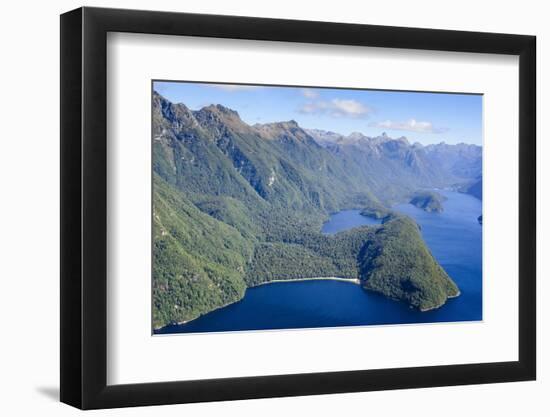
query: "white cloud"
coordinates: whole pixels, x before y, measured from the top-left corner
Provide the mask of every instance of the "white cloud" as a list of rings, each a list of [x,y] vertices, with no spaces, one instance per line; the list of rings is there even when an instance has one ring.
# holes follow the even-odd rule
[[[448,131],[448,128],[436,127],[430,122],[424,121],[418,121],[414,119],[410,119],[404,122],[394,121],[388,120],[380,122],[374,122],[370,123],[370,127],[376,127],[391,130],[398,130],[414,132],[419,133],[443,133]]]
[[[262,88],[259,86],[248,85],[230,84],[209,84],[210,87],[222,90],[229,92],[239,91],[246,90],[252,90]]]
[[[360,116],[369,113],[371,109],[359,102],[355,100],[347,99],[349,100],[341,99],[333,99],[332,102],[336,111],[353,116]]]
[[[368,116],[372,112],[371,108],[360,102],[352,99],[338,99],[336,98],[329,101],[321,100],[315,100],[308,102],[298,109],[302,114],[327,114],[333,117],[344,117],[359,118]]]
[[[310,99],[315,99],[319,97],[319,93],[317,91],[307,88],[305,88],[301,90],[302,95],[307,98]]]

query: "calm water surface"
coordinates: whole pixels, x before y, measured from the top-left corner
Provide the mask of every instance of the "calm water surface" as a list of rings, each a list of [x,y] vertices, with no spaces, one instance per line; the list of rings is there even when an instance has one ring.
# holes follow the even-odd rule
[[[321,232],[325,234],[334,234],[338,232],[360,226],[380,224],[382,220],[364,216],[360,214],[361,210],[342,210],[342,211],[332,214],[327,222],[323,224]]]
[[[450,191],[442,191],[448,199],[444,204],[444,213],[428,213],[409,204],[396,205],[393,209],[413,217],[421,225],[423,237],[435,257],[460,288],[462,296],[450,300],[441,308],[423,313],[412,309],[403,303],[390,300],[380,295],[363,290],[360,286],[352,283],[335,281],[310,281],[273,283],[248,289],[245,296],[241,301],[207,314],[183,325],[165,327],[156,333],[176,333],[326,327],[363,325],[437,322],[482,320],[482,228],[476,219],[481,213],[481,201],[469,195]],[[322,232],[329,234],[367,224],[373,224],[378,221],[360,215],[358,210],[344,210],[331,216],[330,220],[323,225]]]

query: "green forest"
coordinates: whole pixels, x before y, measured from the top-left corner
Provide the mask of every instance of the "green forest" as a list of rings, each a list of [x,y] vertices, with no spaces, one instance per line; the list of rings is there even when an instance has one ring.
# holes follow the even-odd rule
[[[433,191],[417,191],[413,196],[410,201],[410,205],[411,204],[428,212],[434,212],[439,213],[443,212],[444,208],[443,204],[446,199],[443,195]]]

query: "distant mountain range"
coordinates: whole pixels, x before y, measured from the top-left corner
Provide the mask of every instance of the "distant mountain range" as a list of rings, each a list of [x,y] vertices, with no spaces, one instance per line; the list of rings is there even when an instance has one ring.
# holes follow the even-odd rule
[[[153,220],[154,224],[153,323],[155,329],[171,323],[184,322],[241,298],[246,288],[270,280],[317,276],[335,276],[360,278],[365,288],[398,298],[422,310],[439,307],[448,297],[459,295],[459,290],[429,253],[413,221],[391,212],[391,204],[410,200],[419,190],[449,187],[466,190],[481,178],[481,147],[473,145],[432,145],[410,144],[407,138],[370,137],[357,133],[345,136],[332,132],[303,129],[294,121],[249,125],[241,120],[237,112],[221,105],[210,105],[194,112],[183,104],[174,104],[155,92],[153,96]],[[330,213],[347,208],[356,208],[385,217],[383,226],[358,228],[329,237],[320,233],[321,226]],[[393,254],[403,250],[402,258],[408,260],[398,267],[388,264],[393,257],[368,247],[390,247]],[[408,247],[396,245],[392,237],[402,236]]]
[[[345,154],[348,159],[353,159],[370,167],[370,174],[375,176],[393,174],[401,186],[407,186],[411,188],[432,187],[451,187],[458,188],[462,185],[480,181],[482,173],[482,147],[477,145],[461,143],[453,145],[442,143],[424,146],[417,142],[411,144],[406,137],[391,138],[385,132],[376,137],[369,137],[357,132],[345,136],[334,132],[312,129],[305,130],[322,146],[335,153]],[[387,194],[386,190],[380,189],[382,195]],[[391,182],[391,177],[386,182]]]

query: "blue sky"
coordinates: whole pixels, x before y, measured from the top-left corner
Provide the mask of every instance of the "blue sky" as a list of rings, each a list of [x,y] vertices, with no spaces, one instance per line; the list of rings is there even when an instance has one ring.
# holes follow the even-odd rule
[[[423,144],[438,143],[443,141],[452,144],[462,142],[482,145],[482,95],[477,95],[356,90],[317,88],[256,86],[228,84],[173,82],[163,82],[155,81],[154,89],[173,103],[183,103],[192,110],[197,110],[209,104],[221,104],[238,112],[243,121],[249,124],[294,120],[302,127],[328,130],[346,135],[353,132],[360,132],[368,136],[375,136],[385,132],[392,137],[406,136],[411,143],[418,141]]]

